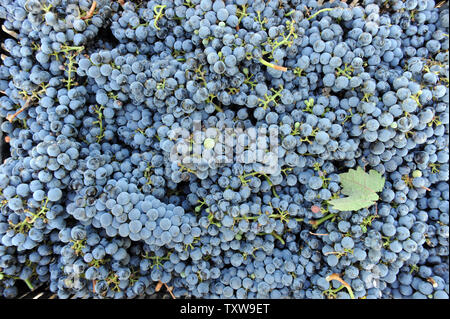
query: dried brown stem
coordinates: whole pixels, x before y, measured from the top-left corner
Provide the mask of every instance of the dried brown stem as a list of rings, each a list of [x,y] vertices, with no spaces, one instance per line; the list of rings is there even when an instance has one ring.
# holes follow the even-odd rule
[[[172,294],[173,287],[169,287],[166,283],[163,283],[160,281],[159,280],[155,288],[155,292],[159,292],[164,284],[164,286],[165,286],[167,290],[170,294],[173,299],[176,299],[173,293]]]
[[[163,285],[164,284],[160,281],[159,281],[156,286],[155,289],[156,292],[159,292]]]
[[[9,122],[12,122],[18,114],[22,113],[22,112],[30,106],[31,98],[31,97],[27,99],[23,107],[18,110],[13,114],[8,115],[6,118]]]
[[[426,279],[428,280],[427,281],[431,283],[434,288],[437,288],[438,286],[437,282],[431,277],[430,277]]]
[[[326,279],[327,281],[336,280],[340,282],[340,283],[346,287],[350,287],[350,285],[341,278],[339,274],[335,273],[332,274],[326,277]]]
[[[18,38],[18,34],[14,31],[7,29],[3,24],[2,26],[2,30],[9,35],[16,39]]]
[[[169,292],[173,299],[176,299],[173,293],[172,294],[173,287],[170,287],[166,284],[164,284],[166,288]]]
[[[330,234],[324,233],[326,234],[318,233],[308,232],[312,235],[319,236],[327,236]]]
[[[324,253],[325,256],[332,255],[332,254],[335,255],[341,254],[341,252],[337,252],[333,251],[332,252],[328,252]]]
[[[94,1],[93,2],[90,9],[86,14],[86,16],[80,18],[83,20],[86,20],[92,18],[93,15],[97,5],[97,3],[98,2]]]

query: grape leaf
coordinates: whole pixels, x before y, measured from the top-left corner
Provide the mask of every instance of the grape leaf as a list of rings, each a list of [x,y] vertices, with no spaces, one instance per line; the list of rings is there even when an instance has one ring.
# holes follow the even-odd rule
[[[357,167],[357,170],[351,169],[346,173],[340,174],[340,180],[342,188],[341,194],[349,196],[342,198],[334,199],[329,201],[333,208],[342,211],[353,211],[369,207],[374,204],[380,197],[375,193],[382,191],[385,183],[385,178],[378,172],[374,170],[370,170],[367,174],[361,167]]]

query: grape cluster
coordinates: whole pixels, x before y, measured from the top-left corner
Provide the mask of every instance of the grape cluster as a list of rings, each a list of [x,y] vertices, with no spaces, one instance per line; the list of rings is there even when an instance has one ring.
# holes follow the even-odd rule
[[[154,298],[162,288],[174,298],[369,298],[449,299],[449,8],[432,0],[364,0],[354,4],[308,0],[160,0],[140,1],[72,0],[0,0],[0,20],[4,33],[0,71],[0,128],[11,153],[0,166],[0,296],[16,298],[25,284],[31,289],[44,284],[60,298]],[[358,167],[379,172],[386,181],[375,205],[353,211],[340,211],[328,202],[343,195],[341,174]]]

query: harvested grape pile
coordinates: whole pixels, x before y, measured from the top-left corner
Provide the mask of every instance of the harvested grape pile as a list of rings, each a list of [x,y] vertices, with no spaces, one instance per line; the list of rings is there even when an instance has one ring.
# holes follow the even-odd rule
[[[43,285],[60,298],[144,298],[163,291],[175,298],[382,298],[449,299],[449,7],[431,0],[377,0],[329,2],[310,0],[155,0],[148,1],[70,0],[0,0],[0,17],[6,38],[1,42],[0,85],[0,114],[4,142],[9,144],[10,154],[0,166],[0,295],[6,298],[18,297],[21,287],[35,288]]]

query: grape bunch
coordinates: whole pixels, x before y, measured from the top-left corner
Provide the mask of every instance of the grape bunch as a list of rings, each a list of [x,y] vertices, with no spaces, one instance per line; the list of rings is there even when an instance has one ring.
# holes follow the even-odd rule
[[[0,167],[0,297],[17,298],[25,290],[45,286],[59,298],[156,298],[161,291],[171,298],[424,299],[449,299],[449,5],[433,0],[362,0],[358,2],[309,0],[151,0],[147,1],[65,0],[0,0],[0,22],[2,29],[0,73],[0,124],[2,143],[8,150]],[[351,170],[382,178],[380,191],[352,203],[345,174]],[[332,203],[350,196],[351,206],[340,208]],[[366,187],[360,179],[352,182]]]

